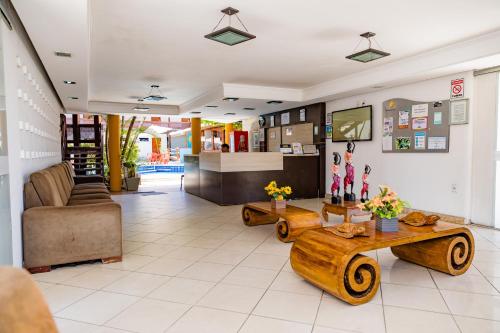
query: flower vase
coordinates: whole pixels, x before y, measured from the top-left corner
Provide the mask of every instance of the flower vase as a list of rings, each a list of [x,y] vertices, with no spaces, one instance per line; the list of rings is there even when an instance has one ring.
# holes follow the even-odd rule
[[[399,221],[397,217],[391,219],[383,218],[376,216],[376,230],[383,232],[397,232],[399,229]]]
[[[286,208],[287,203],[286,200],[277,200],[273,198],[272,200],[271,198],[271,208],[276,209],[282,209]]]

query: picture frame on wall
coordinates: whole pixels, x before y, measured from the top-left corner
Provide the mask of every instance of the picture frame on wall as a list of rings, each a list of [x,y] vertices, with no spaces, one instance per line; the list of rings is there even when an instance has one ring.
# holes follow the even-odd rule
[[[458,99],[450,101],[450,114],[449,121],[450,125],[468,124],[469,120],[469,99]]]
[[[306,109],[304,108],[299,110],[299,121],[301,122],[305,122],[306,120]]]
[[[273,115],[271,116],[270,117],[270,127],[275,127],[275,116]]]
[[[259,131],[253,131],[252,134],[252,148],[257,149],[259,148],[260,144],[260,135]]]
[[[285,112],[281,114],[281,125],[288,125],[290,122],[290,114],[289,112]]]

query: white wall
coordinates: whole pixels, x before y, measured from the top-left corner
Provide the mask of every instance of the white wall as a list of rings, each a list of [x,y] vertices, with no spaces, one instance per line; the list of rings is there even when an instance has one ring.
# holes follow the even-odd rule
[[[2,21],[1,27],[2,39],[2,48],[4,52],[3,64],[5,71],[5,83],[7,122],[7,127],[10,188],[12,236],[12,265],[22,266],[22,241],[21,218],[23,210],[23,185],[31,173],[61,161],[59,119],[59,114],[63,111],[48,84],[22,41],[14,30],[8,30]]]
[[[360,106],[363,102],[367,105],[373,105],[373,140],[369,142],[362,142],[356,143],[356,150],[354,154],[354,163],[356,171],[355,180],[355,190],[358,198],[360,194],[361,177],[365,164],[369,164],[372,168],[370,176],[370,195],[374,195],[378,190],[378,184],[386,184],[392,187],[403,199],[408,201],[413,208],[422,209],[469,218],[470,213],[471,161],[471,124],[451,126],[450,133],[449,153],[382,153],[382,103],[386,100],[394,98],[403,98],[418,101],[433,101],[449,99],[450,95],[450,80],[457,78],[465,77],[465,97],[472,98],[473,92],[473,76],[471,71],[454,75],[378,91],[373,93],[360,95],[333,101],[327,103],[326,108],[327,112]],[[343,155],[346,147],[345,143],[333,143],[327,140],[326,152],[327,158],[327,177],[326,192],[330,194],[331,176],[328,171],[333,160],[331,155],[335,150]],[[452,194],[452,184],[456,184],[457,192]],[[342,178],[345,173],[342,160]],[[475,110],[471,108],[469,113],[473,114]]]

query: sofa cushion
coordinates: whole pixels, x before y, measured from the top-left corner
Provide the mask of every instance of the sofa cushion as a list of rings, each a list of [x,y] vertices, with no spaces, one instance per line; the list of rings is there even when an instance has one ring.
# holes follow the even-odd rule
[[[113,203],[113,200],[111,199],[102,198],[100,199],[70,199],[70,200],[67,205],[68,206],[88,205],[89,204],[108,203]]]
[[[71,194],[73,195],[90,194],[109,194],[109,192],[106,188],[102,188],[97,187],[93,188],[87,188],[73,189]]]
[[[71,190],[68,190],[68,188],[64,183],[63,178],[62,180],[60,174],[58,171],[56,166],[52,166],[52,167],[46,169],[53,177],[55,181],[57,188],[62,199],[64,204],[66,204],[71,194]]]
[[[31,174],[30,179],[37,194],[44,206],[64,206],[65,204],[60,194],[56,183],[53,177],[49,171],[45,170],[42,170]]]

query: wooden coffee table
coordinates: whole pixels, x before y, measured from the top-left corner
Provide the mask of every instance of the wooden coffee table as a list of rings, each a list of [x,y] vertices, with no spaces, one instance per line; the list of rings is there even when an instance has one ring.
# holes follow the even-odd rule
[[[321,228],[322,226],[320,217],[318,213],[313,211],[291,205],[287,205],[286,208],[280,209],[273,209],[270,202],[256,202],[245,204],[242,210],[242,217],[246,226],[254,226],[266,224],[272,224],[276,223],[277,238],[284,242],[294,241],[303,231],[310,229]]]
[[[362,202],[358,200],[354,202],[350,201],[343,201],[339,204],[333,204],[329,201],[323,201],[322,215],[325,221],[328,221],[328,213],[336,215],[340,215],[344,216],[344,223],[351,223],[351,216],[371,216],[371,212],[365,212],[356,206]]]
[[[347,239],[337,236],[329,231],[330,227],[305,231],[296,239],[291,250],[290,258],[292,267],[294,271],[308,281],[336,297],[348,303],[355,305],[366,303],[373,298],[379,288],[380,280],[380,267],[376,260],[361,254],[362,252],[390,247],[393,254],[399,258],[419,265],[452,275],[459,275],[465,273],[470,266],[474,255],[474,239],[472,234],[467,228],[444,222],[439,222],[435,225],[415,227],[399,223],[399,232],[383,233],[376,230],[374,221],[364,222],[369,237],[358,237]]]

